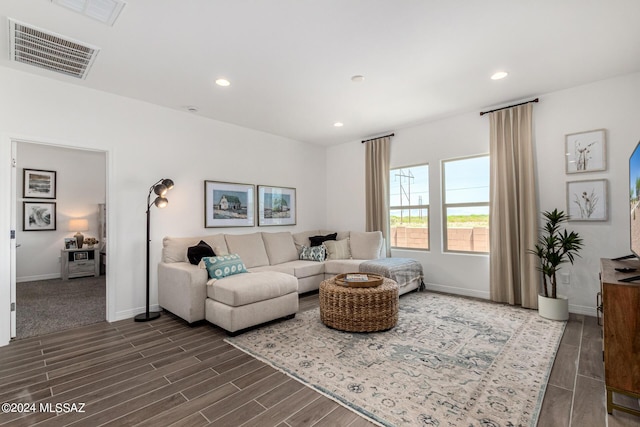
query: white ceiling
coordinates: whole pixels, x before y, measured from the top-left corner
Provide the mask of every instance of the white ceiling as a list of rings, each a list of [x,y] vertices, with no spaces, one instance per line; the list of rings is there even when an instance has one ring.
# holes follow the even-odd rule
[[[199,115],[306,142],[329,145],[369,137],[456,113],[475,111],[610,77],[640,71],[640,1],[636,0],[314,0],[129,0],[112,28],[45,0],[1,0],[0,11],[0,65],[184,111],[186,106],[197,106]],[[9,61],[7,16],[101,48],[99,54],[85,81]],[[509,71],[507,79],[492,82],[490,75],[499,70]],[[213,84],[217,77],[229,78],[231,86],[224,88]],[[349,79],[356,74],[365,75],[364,82],[354,83]],[[345,124],[340,129],[332,126],[337,120]]]

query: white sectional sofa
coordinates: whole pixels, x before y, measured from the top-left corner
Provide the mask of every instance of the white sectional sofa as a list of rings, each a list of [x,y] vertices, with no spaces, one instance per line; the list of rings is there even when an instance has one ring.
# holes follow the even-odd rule
[[[357,272],[360,265],[365,261],[384,257],[383,239],[381,232],[338,232],[335,240],[349,243],[350,257],[336,260],[332,253],[327,260],[321,262],[298,259],[303,246],[310,246],[309,237],[326,235],[332,233],[324,230],[313,230],[298,233],[282,232],[258,232],[246,234],[219,234],[187,238],[164,237],[162,260],[158,267],[158,294],[160,306],[191,323],[205,319],[231,333],[265,322],[283,317],[294,316],[298,309],[298,294],[316,290],[324,279],[342,273]],[[218,254],[238,254],[249,272],[238,274],[210,281],[208,270],[188,262],[187,255],[188,248],[198,244],[202,239]],[[415,280],[401,284],[400,294],[416,289],[422,280]]]

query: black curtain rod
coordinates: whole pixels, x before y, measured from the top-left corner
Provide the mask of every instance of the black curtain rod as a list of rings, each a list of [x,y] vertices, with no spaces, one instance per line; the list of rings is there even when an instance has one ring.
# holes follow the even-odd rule
[[[375,140],[380,138],[396,136],[392,133],[390,134],[381,136],[374,138],[369,139],[361,141],[363,143],[364,143]]]
[[[517,104],[512,105],[495,109],[493,110],[488,111],[480,112],[480,116],[505,109],[514,107],[527,104],[530,103],[538,103],[540,99],[536,98],[535,99]]]

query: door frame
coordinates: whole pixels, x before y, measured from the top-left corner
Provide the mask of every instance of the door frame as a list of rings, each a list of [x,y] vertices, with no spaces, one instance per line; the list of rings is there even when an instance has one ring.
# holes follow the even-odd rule
[[[34,138],[9,136],[11,161],[9,185],[9,220],[10,230],[17,231],[17,195],[19,191],[17,187],[17,171],[18,167],[17,150],[18,143],[25,143],[70,149],[105,153],[105,202],[108,207],[106,222],[110,225],[107,229],[107,242],[111,242],[110,247],[114,246],[110,236],[113,235],[110,220],[111,202],[109,193],[111,173],[111,152],[107,150],[91,148],[63,143],[38,140]],[[0,323],[0,347],[8,343],[10,339],[16,337],[16,314],[19,307],[15,307],[16,299],[16,266],[17,260],[16,247],[17,239],[9,239],[9,279],[10,287],[9,292],[10,312],[8,330]],[[106,321],[113,321],[115,314],[115,296],[114,279],[109,267],[111,263],[107,262],[106,269],[106,290]],[[7,340],[4,339],[6,332],[10,333]],[[2,309],[0,309],[0,315],[2,315]],[[5,138],[0,138],[1,142]],[[0,188],[0,197],[2,192]]]

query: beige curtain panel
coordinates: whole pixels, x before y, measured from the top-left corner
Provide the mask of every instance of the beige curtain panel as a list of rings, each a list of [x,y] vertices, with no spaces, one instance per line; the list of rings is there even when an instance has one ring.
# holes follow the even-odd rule
[[[532,117],[533,104],[529,103],[524,105],[500,110],[490,113],[490,297],[492,301],[521,305],[526,308],[537,308],[537,296],[540,285],[540,274],[538,270],[535,257],[526,251],[534,247],[537,240],[538,228],[537,223],[538,215],[533,154]]]
[[[391,257],[390,248],[389,200],[389,182],[390,142],[390,136],[366,141],[366,231],[381,231],[385,239],[386,251],[387,257]]]

